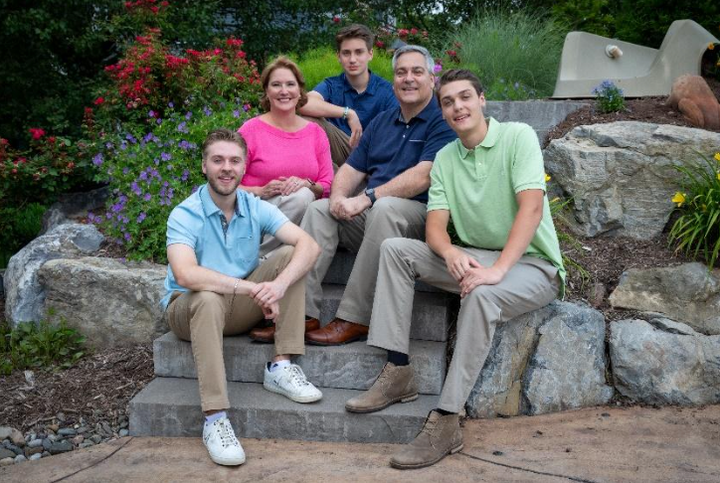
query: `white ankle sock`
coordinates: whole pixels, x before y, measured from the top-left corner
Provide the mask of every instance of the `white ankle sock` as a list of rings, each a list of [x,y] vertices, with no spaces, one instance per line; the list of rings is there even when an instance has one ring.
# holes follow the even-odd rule
[[[206,424],[211,424],[215,421],[223,417],[226,417],[226,412],[224,411],[219,411],[221,412],[214,413],[210,415],[205,416],[205,420]]]
[[[269,371],[273,373],[276,369],[291,365],[291,360],[281,360],[281,361],[270,363]]]

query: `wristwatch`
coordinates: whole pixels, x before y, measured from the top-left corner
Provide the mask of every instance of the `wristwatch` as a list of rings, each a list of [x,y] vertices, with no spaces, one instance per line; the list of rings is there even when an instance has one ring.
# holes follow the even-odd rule
[[[376,202],[376,198],[374,188],[368,188],[364,190],[364,194],[369,198],[371,202],[371,207]]]

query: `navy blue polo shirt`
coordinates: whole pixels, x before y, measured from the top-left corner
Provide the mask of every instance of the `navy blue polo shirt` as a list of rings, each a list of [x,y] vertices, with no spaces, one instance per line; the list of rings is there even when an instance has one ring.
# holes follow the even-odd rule
[[[325,101],[337,106],[348,107],[356,111],[364,131],[373,118],[381,112],[398,106],[391,84],[384,79],[370,72],[370,78],[366,90],[360,94],[349,84],[344,73],[337,76],[329,77],[320,82],[313,90],[319,93]],[[328,118],[327,120],[349,135],[352,133],[346,120],[341,118]]]
[[[368,175],[368,188],[374,188],[386,183],[408,169],[414,167],[421,161],[433,161],[437,152],[448,143],[456,139],[456,135],[442,118],[441,112],[434,95],[429,104],[416,116],[406,123],[402,117],[400,107],[382,112],[376,117],[363,132],[359,145],[351,154],[346,163],[355,169]],[[412,198],[418,201],[427,202],[428,196],[426,191]]]

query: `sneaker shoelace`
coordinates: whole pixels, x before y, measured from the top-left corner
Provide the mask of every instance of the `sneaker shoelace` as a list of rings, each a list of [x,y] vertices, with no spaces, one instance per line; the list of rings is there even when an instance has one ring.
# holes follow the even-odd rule
[[[235,435],[229,420],[225,419],[219,424],[219,432],[221,440],[221,444],[225,447],[233,446],[239,444],[239,443]]]
[[[291,382],[296,386],[300,387],[310,385],[309,380],[308,382],[302,370],[299,366],[292,364],[287,370],[289,373]]]

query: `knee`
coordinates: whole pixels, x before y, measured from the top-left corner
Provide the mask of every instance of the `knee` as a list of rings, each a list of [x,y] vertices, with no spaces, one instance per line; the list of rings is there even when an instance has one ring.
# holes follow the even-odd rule
[[[397,237],[385,239],[381,244],[381,254],[392,256],[401,256],[408,252],[416,245],[424,243],[420,241],[412,239]]]
[[[193,320],[202,320],[203,322],[217,320],[221,322],[223,321],[226,305],[224,296],[215,292],[209,291],[192,292],[190,306]]]

